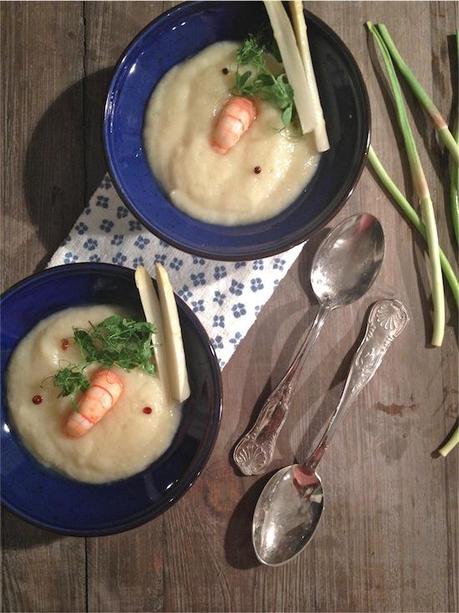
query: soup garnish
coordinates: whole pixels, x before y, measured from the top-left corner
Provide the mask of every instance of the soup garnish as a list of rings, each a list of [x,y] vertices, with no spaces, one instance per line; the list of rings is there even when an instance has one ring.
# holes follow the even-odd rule
[[[85,369],[94,362],[109,368],[114,365],[129,371],[136,367],[141,368],[150,374],[154,373],[154,365],[152,361],[154,354],[152,335],[155,329],[151,323],[138,321],[118,315],[112,315],[96,325],[89,322],[89,329],[74,328],[72,341],[79,348],[82,358],[80,363],[67,365],[59,369],[53,377],[54,384],[60,391],[59,395],[63,397],[70,396],[74,399],[77,394],[88,390],[90,383],[85,373]],[[66,350],[70,344],[68,340],[68,345],[61,348]]]
[[[123,380],[117,373],[112,370],[98,370],[93,378],[89,387],[79,402],[78,410],[70,414],[65,425],[65,432],[68,436],[76,438],[84,435],[100,421],[105,415],[117,402],[124,388]]]
[[[243,43],[241,47],[236,53],[237,67],[234,86],[231,92],[236,96],[244,96],[248,98],[259,98],[269,102],[281,111],[281,117],[284,128],[291,124],[294,108],[293,90],[287,79],[285,72],[275,73],[270,70],[267,63],[267,50],[265,45],[254,36],[249,36]],[[245,66],[249,68],[242,73],[241,68]]]
[[[189,397],[190,391],[180,324],[174,293],[166,269],[158,262],[155,266],[159,297],[159,301],[150,276],[144,267],[137,267],[135,274],[135,280],[147,321],[156,321],[161,335],[157,337],[156,358],[160,378],[167,392],[175,399],[182,402]]]
[[[257,113],[255,103],[247,97],[233,96],[227,100],[220,113],[214,128],[211,143],[212,147],[217,153],[226,154],[240,139],[243,134],[249,129],[256,117]]]

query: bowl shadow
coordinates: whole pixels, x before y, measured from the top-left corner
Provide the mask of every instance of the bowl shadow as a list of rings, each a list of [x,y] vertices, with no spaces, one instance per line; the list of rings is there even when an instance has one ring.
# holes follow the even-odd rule
[[[1,517],[2,533],[1,543],[3,551],[13,551],[30,549],[44,545],[48,545],[64,538],[63,535],[58,534],[33,525],[25,521],[6,509],[2,507],[2,519]]]
[[[28,213],[39,238],[47,253],[37,265],[35,271],[41,270],[68,232],[107,170],[102,139],[103,114],[106,94],[113,69],[101,70],[78,81],[66,90],[49,106],[36,125],[27,148],[23,178],[23,183]]]
[[[237,504],[229,520],[224,539],[224,549],[226,561],[234,568],[245,570],[251,569],[261,565],[255,554],[252,542],[252,519],[255,508],[262,491],[266,484],[277,470],[273,470],[259,478],[249,487]]]

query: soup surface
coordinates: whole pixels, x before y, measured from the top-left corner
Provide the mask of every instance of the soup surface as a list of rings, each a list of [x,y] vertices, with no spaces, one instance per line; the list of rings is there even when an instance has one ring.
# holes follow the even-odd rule
[[[190,59],[172,68],[162,79],[151,96],[145,117],[144,140],[147,156],[153,172],[174,204],[188,214],[203,221],[227,225],[249,224],[272,217],[287,207],[303,190],[315,172],[320,158],[315,149],[312,135],[301,136],[294,131],[283,129],[279,110],[264,101],[257,101],[257,118],[235,146],[224,155],[215,152],[210,145],[211,135],[218,115],[228,97],[235,78],[237,42],[220,42],[208,47]],[[273,71],[276,63],[272,57]]]
[[[153,376],[138,368],[128,371],[113,367],[124,381],[124,389],[117,403],[87,434],[75,440],[64,435],[63,426],[72,410],[71,399],[58,397],[59,392],[51,379],[58,369],[69,363],[76,363],[81,360],[80,350],[72,342],[64,351],[61,340],[73,337],[73,327],[88,328],[88,321],[96,324],[113,314],[125,314],[116,307],[102,305],[68,309],[57,313],[42,321],[22,339],[15,350],[10,362],[7,375],[7,389],[9,413],[15,428],[24,444],[39,461],[48,466],[57,469],[78,480],[95,483],[105,482],[127,477],[142,470],[164,453],[171,443],[180,422],[181,406],[170,400],[166,400],[157,376]],[[86,371],[89,376],[101,366],[93,364]],[[32,398],[39,394],[43,401],[39,404],[33,404]],[[151,407],[151,413],[142,411],[146,407]]]

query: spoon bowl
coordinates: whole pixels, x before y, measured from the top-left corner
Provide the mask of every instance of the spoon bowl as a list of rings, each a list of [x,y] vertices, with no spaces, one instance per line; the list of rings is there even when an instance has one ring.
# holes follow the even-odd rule
[[[313,260],[311,271],[311,285],[320,304],[332,308],[349,304],[361,298],[368,290],[374,281],[380,269],[384,255],[384,236],[381,224],[375,217],[367,213],[349,217],[335,227],[327,236],[321,244]]]
[[[280,470],[273,475],[266,485],[257,503],[254,514],[252,529],[252,540],[255,552],[259,561],[266,565],[277,566],[282,564],[299,554],[311,539],[319,523],[324,505],[323,489],[320,477],[316,472],[312,473],[309,483],[304,483],[304,476],[298,473],[302,468],[298,465],[292,465]],[[270,495],[263,495],[268,491]]]

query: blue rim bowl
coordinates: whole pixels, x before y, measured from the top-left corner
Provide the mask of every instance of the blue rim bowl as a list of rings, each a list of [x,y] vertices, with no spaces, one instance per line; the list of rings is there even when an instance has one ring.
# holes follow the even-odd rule
[[[10,510],[22,518],[41,527],[61,533],[79,536],[97,536],[117,533],[143,524],[166,510],[185,493],[201,473],[212,450],[219,428],[221,413],[222,391],[220,371],[215,354],[206,332],[194,314],[180,299],[176,297],[183,334],[190,381],[191,395],[184,405],[181,423],[170,448],[157,460],[143,471],[129,478],[108,483],[94,485],[73,480],[39,463],[23,445],[9,419],[4,375],[11,355],[19,340],[43,318],[68,307],[95,304],[117,304],[141,313],[141,306],[136,289],[132,270],[108,264],[72,264],[52,268],[26,278],[11,288],[0,298],[1,318],[1,369],[2,381],[0,446],[1,450],[1,501]]]
[[[145,110],[152,92],[160,79],[170,68],[211,44],[223,40],[241,40],[250,33],[256,33],[268,20],[261,2],[207,2],[197,1],[182,4],[165,13],[149,24],[133,41],[121,56],[110,85],[106,101],[103,134],[109,170],[119,195],[135,216],[152,232],[168,243],[184,251],[208,258],[222,260],[252,260],[276,254],[302,242],[330,221],[351,195],[360,176],[366,159],[370,135],[370,108],[365,85],[358,66],[344,43],[323,21],[306,11],[311,52],[331,145],[330,151],[322,155],[316,174],[300,196],[285,210],[273,218],[254,224],[231,227],[201,222],[190,217],[171,204],[151,171],[145,154],[142,134]]]

